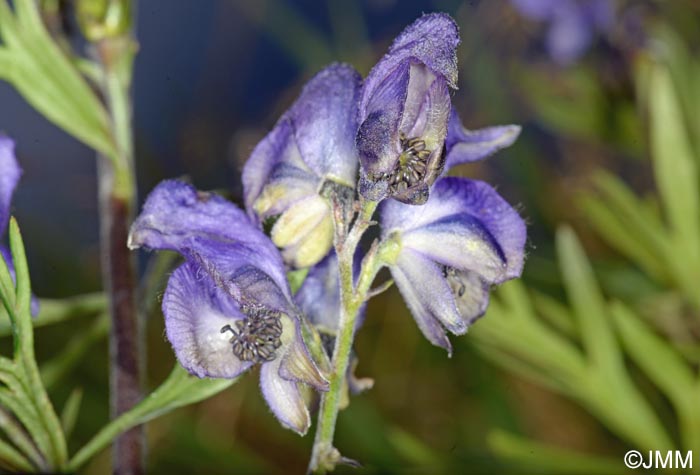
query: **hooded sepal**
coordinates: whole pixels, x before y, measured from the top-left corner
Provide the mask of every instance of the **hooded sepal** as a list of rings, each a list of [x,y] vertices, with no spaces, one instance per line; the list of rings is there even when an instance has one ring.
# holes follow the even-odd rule
[[[357,142],[361,165],[360,191],[366,199],[377,201],[389,196],[409,204],[423,204],[428,197],[429,187],[442,171],[444,160],[444,146],[450,109],[450,88],[456,88],[457,72],[456,48],[459,42],[458,27],[447,14],[430,14],[419,18],[398,37],[387,53],[371,71],[363,87],[359,108],[360,120]]]

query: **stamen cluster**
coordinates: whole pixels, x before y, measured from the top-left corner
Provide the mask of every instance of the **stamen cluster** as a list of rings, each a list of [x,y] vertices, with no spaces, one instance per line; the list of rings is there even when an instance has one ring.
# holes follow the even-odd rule
[[[273,361],[276,357],[276,350],[282,345],[281,338],[283,330],[279,315],[268,311],[261,311],[250,314],[246,319],[237,320],[234,324],[235,328],[228,324],[221,327],[221,333],[231,332],[233,336],[229,340],[232,345],[233,354],[242,361],[258,363]]]

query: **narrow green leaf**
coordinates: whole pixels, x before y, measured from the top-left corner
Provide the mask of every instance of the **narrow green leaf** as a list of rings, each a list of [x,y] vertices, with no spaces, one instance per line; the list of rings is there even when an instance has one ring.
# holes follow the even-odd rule
[[[528,320],[535,320],[535,313],[524,285],[519,280],[513,280],[499,287],[499,292],[498,294],[502,301],[507,307],[513,317]]]
[[[567,307],[559,302],[555,299],[545,294],[532,291],[532,297],[534,306],[539,314],[549,322],[553,326],[563,334],[569,337],[574,338],[578,336],[577,329],[572,316]]]
[[[560,385],[570,381],[577,381],[586,373],[586,367],[584,357],[576,347],[554,331],[541,323],[538,319],[529,317],[517,316],[521,309],[517,307],[511,308],[504,307],[499,301],[493,300],[490,305],[486,316],[480,324],[475,326],[470,333],[471,337],[486,345],[512,355],[527,365],[542,373],[546,373],[548,378],[558,381]],[[516,282],[509,282],[503,286],[522,285]]]
[[[24,246],[19,228],[15,218],[11,216],[9,226],[9,238],[12,257],[15,270],[16,290],[16,308],[18,313],[25,320],[23,324],[31,328],[31,287],[28,268]],[[28,333],[33,335],[33,331]]]
[[[554,447],[520,437],[497,429],[489,434],[487,441],[492,450],[500,457],[513,461],[519,466],[533,473],[562,475],[569,474],[580,474],[619,475],[621,471],[621,461],[617,459],[609,459],[603,457],[583,454],[569,450]]]
[[[615,212],[608,202],[588,195],[580,197],[578,201],[589,222],[593,225],[597,233],[607,241],[610,245],[633,261],[650,275],[661,281],[667,280],[667,266],[664,265],[663,256],[647,243],[640,239],[639,234],[635,232],[633,227],[629,226],[621,214]]]
[[[12,312],[15,307],[15,287],[14,280],[9,270],[9,266],[3,255],[0,255],[0,296],[2,299],[3,304],[8,312]]]
[[[177,408],[206,399],[222,391],[235,383],[238,379],[200,379],[188,373],[177,363],[168,378],[141,402],[132,409],[113,420],[104,427],[83,447],[75,454],[68,464],[68,471],[75,471],[83,465],[86,461],[108,445],[118,435],[138,425],[142,424]]]
[[[31,105],[53,122],[91,147],[112,158],[117,154],[109,130],[109,121],[106,111],[94,93],[72,63],[55,43],[40,20],[35,2],[31,0],[22,0],[16,3],[19,22],[5,0],[0,2],[0,27],[7,54],[3,59],[4,67],[0,69],[0,78],[12,83]]]
[[[18,33],[15,18],[6,0],[2,0],[0,3],[0,35],[2,38],[5,45],[9,47],[16,46]]]
[[[616,302],[610,307],[618,329],[628,353],[636,364],[646,373],[649,378],[669,399],[677,411],[681,434],[685,448],[693,450],[700,442],[700,405],[698,401],[698,395],[696,379],[692,369],[678,352],[667,342],[661,338],[631,310],[620,302]]]
[[[420,439],[399,427],[389,429],[387,436],[389,442],[397,452],[415,468],[419,467],[423,470],[430,468],[434,473],[442,473],[441,469],[444,465],[445,459],[442,455],[442,453],[435,450],[430,447]]]
[[[690,139],[695,141],[695,155],[696,163],[700,158],[700,121],[697,113],[700,102],[700,87],[697,83],[700,79],[700,63],[694,58],[685,42],[681,37],[678,32],[662,21],[654,30],[654,39],[653,43],[655,56],[660,57],[667,66],[679,98],[683,98],[679,105],[684,111],[685,122],[689,125],[688,131]]]
[[[664,225],[657,213],[652,212],[650,208],[632,192],[627,185],[617,177],[606,171],[600,170],[594,174],[594,181],[605,203],[629,231],[630,235],[634,236],[647,250],[661,260],[665,259],[670,249],[669,237]]]
[[[42,21],[37,9],[36,0],[14,0],[14,4],[18,23],[21,28],[31,31],[40,31],[44,29]]]
[[[6,442],[0,439],[0,466],[7,468],[10,472],[29,473],[35,473],[35,469],[29,461],[13,447]]]
[[[581,399],[591,411],[615,432],[640,447],[648,449],[661,450],[672,447],[671,439],[652,408],[632,382],[624,365],[621,350],[615,337],[606,304],[595,280],[591,266],[576,236],[570,228],[564,227],[557,231],[557,249],[565,286],[579,325],[582,342],[591,361],[587,381],[580,386]]]
[[[42,422],[33,405],[28,394],[19,394],[0,387],[0,405],[8,410],[13,414],[26,430],[43,456],[52,467],[51,463],[53,451],[51,441]]]
[[[61,415],[61,422],[64,433],[67,439],[73,431],[78,417],[83,394],[82,388],[75,388],[70,394],[64,405]]]
[[[49,467],[40,452],[39,452],[24,428],[20,426],[14,417],[8,412],[4,408],[0,407],[0,428],[6,435],[11,442],[29,459],[36,469],[47,472]]]
[[[674,404],[682,402],[688,395],[692,393],[695,379],[692,371],[675,349],[657,335],[631,310],[619,302],[615,302],[609,307],[612,314],[626,350],[634,361]]]
[[[517,353],[511,354],[499,345],[484,341],[475,341],[475,347],[484,357],[499,367],[533,383],[557,393],[569,396],[573,396],[570,386],[570,381],[566,378],[562,378],[560,373],[551,373],[544,370],[540,367],[530,363],[529,359]]]
[[[573,308],[573,313],[577,320],[582,342],[594,365],[600,369],[610,369],[617,372],[621,363],[620,350],[613,336],[607,314],[603,297],[594,277],[590,264],[574,232],[569,227],[562,227],[557,231],[556,244],[564,284]]]
[[[41,381],[35,358],[33,332],[30,310],[31,304],[31,289],[27,264],[22,238],[16,221],[13,216],[10,220],[9,233],[10,245],[15,272],[17,294],[15,307],[7,311],[14,314],[13,320],[16,326],[16,336],[15,341],[17,366],[28,385],[28,399],[33,405],[39,417],[38,423],[42,426],[51,443],[51,452],[43,452],[54,467],[61,467],[65,464],[67,457],[67,449],[64,436],[58,418]]]
[[[694,267],[697,274],[700,261],[700,200],[698,188],[698,172],[684,123],[677,96],[667,70],[663,66],[657,65],[652,72],[649,92],[651,146],[656,182],[659,190],[666,215],[672,229],[674,242],[677,247],[676,254],[686,265]],[[697,284],[699,275],[694,276]]]

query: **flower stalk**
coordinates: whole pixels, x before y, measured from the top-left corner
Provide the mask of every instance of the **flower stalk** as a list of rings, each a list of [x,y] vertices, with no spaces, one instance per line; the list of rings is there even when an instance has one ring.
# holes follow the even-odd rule
[[[339,452],[333,446],[333,440],[343,387],[348,369],[359,309],[366,300],[369,287],[382,265],[375,252],[371,252],[363,263],[356,287],[353,281],[353,265],[355,253],[363,234],[373,223],[371,219],[378,203],[361,199],[358,216],[353,226],[345,237],[346,224],[342,219],[343,213],[333,213],[336,232],[335,247],[338,258],[340,281],[341,311],[331,365],[330,386],[329,392],[322,394],[313,449],[308,472],[321,474],[332,471],[339,462],[352,462],[342,458]],[[376,246],[372,249],[376,251]]]

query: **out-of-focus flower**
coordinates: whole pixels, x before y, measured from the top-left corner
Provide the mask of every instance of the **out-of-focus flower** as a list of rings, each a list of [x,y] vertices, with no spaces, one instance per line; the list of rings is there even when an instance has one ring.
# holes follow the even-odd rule
[[[458,71],[457,67],[456,48],[460,41],[457,24],[447,14],[429,14],[421,17],[403,31],[395,40],[388,52],[370,72],[363,87],[359,106],[360,126],[357,137],[357,143],[361,164],[360,191],[366,198],[377,201],[389,196],[406,203],[421,204],[427,200],[430,186],[441,173],[444,165],[444,144],[451,107],[450,90],[456,88]]]
[[[299,387],[302,382],[322,391],[328,390],[328,383],[310,357],[302,338],[298,312],[293,303],[280,254],[272,242],[249,219],[243,211],[217,195],[199,192],[189,185],[176,181],[165,181],[156,187],[147,199],[142,212],[133,224],[129,238],[129,247],[178,251],[186,260],[171,276],[162,303],[167,336],[181,365],[197,377],[233,378],[259,363],[261,389],[270,408],[283,425],[301,434],[306,432],[310,424],[310,417]]]
[[[354,141],[357,130],[357,107],[361,77],[351,66],[336,63],[319,72],[304,88],[299,98],[281,118],[270,133],[257,145],[244,168],[242,177],[245,193],[245,204],[250,217],[260,223],[276,217],[271,233],[272,240],[281,249],[286,262],[296,267],[306,267],[316,264],[328,253],[333,241],[333,225],[329,201],[322,195],[330,187],[347,190],[351,198],[356,181],[358,159]]]
[[[4,235],[9,221],[11,203],[13,194],[22,173],[16,159],[14,151],[15,145],[11,139],[0,134],[0,235]],[[0,246],[2,250],[3,256],[8,256],[9,252],[4,246]]]
[[[15,156],[15,146],[14,141],[0,133],[0,236],[4,236],[10,217],[11,204],[13,195],[22,173]],[[7,265],[13,279],[15,278],[14,267],[10,250],[5,246],[0,243],[0,253]],[[39,304],[36,298],[32,296],[31,307],[31,311],[32,315],[36,315],[39,310]]]
[[[611,0],[510,0],[521,14],[535,21],[541,21],[547,23],[546,44],[550,56],[557,62],[563,64],[568,64],[579,58],[591,44],[596,34],[603,33],[611,27],[613,20],[614,12]]]
[[[519,276],[523,266],[526,231],[525,224],[517,212],[486,183],[455,177],[446,177],[437,181],[426,204],[418,209],[389,199],[382,204],[380,218],[383,239],[391,239],[397,243],[398,249],[395,260],[390,266],[392,276],[421,330],[429,341],[444,348],[451,354],[451,345],[445,330],[458,335],[465,333],[469,325],[484,313],[488,304],[490,286]]]

